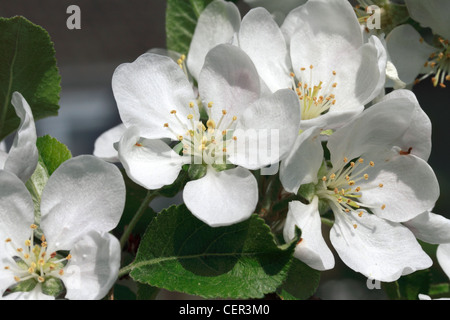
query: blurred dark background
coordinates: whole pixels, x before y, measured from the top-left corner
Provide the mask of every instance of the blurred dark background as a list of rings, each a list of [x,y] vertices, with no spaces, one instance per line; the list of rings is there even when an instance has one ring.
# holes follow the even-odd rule
[[[95,140],[100,134],[120,122],[111,87],[112,74],[119,64],[133,61],[140,55],[152,48],[165,48],[165,0],[13,0],[0,0],[0,16],[9,17],[21,15],[47,30],[55,46],[57,61],[62,79],[62,85],[59,116],[38,121],[38,136],[49,134],[68,146],[74,156],[92,153]],[[441,195],[434,212],[450,217],[450,182],[449,145],[450,137],[446,137],[450,126],[450,89],[435,88],[426,80],[413,88],[423,109],[429,116],[433,124],[433,151],[429,162],[435,171],[441,186]],[[335,270],[323,273],[321,286],[317,296],[324,299],[370,299],[385,298],[379,290],[368,290],[364,278],[348,270],[336,259],[338,264]],[[70,15],[65,12],[70,5],[78,5],[81,10],[81,30],[69,30],[66,26],[66,21]],[[238,4],[243,15],[250,9],[240,0]],[[155,205],[164,207],[166,203],[162,202]],[[162,298],[174,296],[161,295]]]

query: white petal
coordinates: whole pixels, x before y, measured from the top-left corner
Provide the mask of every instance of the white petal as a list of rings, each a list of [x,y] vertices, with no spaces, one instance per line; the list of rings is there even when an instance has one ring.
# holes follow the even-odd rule
[[[254,8],[259,7],[263,7],[272,13],[278,12],[282,13],[286,15],[287,14],[293,9],[301,5],[305,4],[308,0],[285,0],[281,1],[265,0],[244,0],[250,7]]]
[[[8,157],[8,153],[4,152],[5,151],[0,150],[0,170],[3,170],[4,168],[5,163]]]
[[[93,156],[84,155],[67,160],[53,173],[44,189],[41,200],[41,227],[50,246],[63,250],[70,250],[76,241],[92,230],[100,232],[108,232],[117,226],[123,212],[125,201],[125,186],[122,174],[115,165],[105,162]]]
[[[408,10],[412,18],[421,24],[422,27],[427,27],[431,28],[434,33],[443,37],[446,39],[450,39],[450,22],[447,14],[450,10],[450,3],[446,0],[431,0],[427,1],[419,0],[405,0]]]
[[[187,63],[190,73],[198,80],[202,68],[208,51],[217,45],[231,42],[235,33],[239,31],[241,19],[239,9],[232,3],[223,1],[214,1],[206,7],[204,11],[200,14],[193,37],[191,41],[189,52],[187,58]]]
[[[395,94],[390,94],[385,97],[383,101],[367,109],[363,112],[350,123],[335,132],[330,138],[327,146],[331,154],[331,160],[335,167],[342,162],[343,158],[353,159],[360,156],[365,153],[374,152],[381,149],[390,148],[395,145],[395,141],[404,135],[411,124],[411,120],[416,106],[412,104],[409,94],[404,90],[404,94],[399,94],[397,89]]]
[[[257,181],[251,172],[241,167],[218,172],[212,168],[208,168],[207,173],[203,178],[188,182],[183,193],[183,198],[186,205],[192,213],[196,217],[212,227],[226,226],[246,220],[254,213],[258,199],[258,192]]]
[[[426,211],[415,218],[411,220],[404,223],[403,224],[411,230],[417,238],[423,241],[431,244],[435,244],[450,243],[450,220],[440,215],[438,215],[428,211]]]
[[[13,272],[6,271],[5,267],[15,266],[16,262],[14,261],[13,256],[15,253],[11,252],[11,248],[9,244],[4,241],[4,239],[1,239],[0,246],[0,267],[2,271],[0,274],[0,301],[5,291],[13,285],[17,283],[14,277]]]
[[[213,119],[219,119],[222,114],[222,110],[226,110],[231,116],[239,116],[247,107],[251,103],[259,99],[261,92],[259,75],[253,63],[246,53],[236,46],[228,45],[219,45],[210,51],[206,57],[204,66],[201,72],[199,80],[199,90],[201,98],[204,100],[204,105],[213,102],[211,110]]]
[[[397,27],[390,32],[386,39],[386,44],[391,60],[395,67],[401,80],[407,84],[412,84],[421,72],[430,55],[438,50],[423,41],[420,34],[409,24],[405,24]]]
[[[317,183],[317,174],[322,164],[324,155],[320,137],[321,128],[311,128],[306,131],[302,132],[297,138],[291,152],[287,158],[281,162],[280,173],[280,179],[285,190],[292,193],[297,193],[301,185],[311,183]]]
[[[142,139],[137,128],[133,127],[127,130],[123,136],[119,144],[119,154],[120,160],[124,167],[128,175],[131,179],[149,190],[156,190],[166,185],[170,185],[176,180],[183,165],[191,160],[189,157],[182,157],[172,150],[167,144],[160,140],[156,140]]]
[[[124,124],[120,124],[108,130],[102,134],[96,139],[94,147],[93,155],[97,157],[106,161],[113,162],[119,162],[118,152],[114,146],[120,139],[125,132],[126,128]]]
[[[314,127],[319,128],[323,131],[324,130],[335,130],[349,123],[352,123],[353,119],[362,112],[364,111],[364,106],[362,105],[358,107],[356,106],[348,110],[345,110],[332,108],[326,113],[318,117],[311,119],[301,119],[301,130],[305,131],[309,129]]]
[[[322,235],[320,214],[318,208],[318,197],[314,197],[312,204],[306,205],[298,201],[289,202],[289,209],[286,220],[283,235],[286,242],[291,241],[295,236],[295,226],[298,226],[302,232],[300,242],[296,245],[294,256],[314,269],[322,271],[332,269],[335,263],[334,257],[331,251],[328,247]]]
[[[349,213],[345,216],[340,212],[334,210],[336,221],[330,233],[330,240],[343,262],[349,267],[355,271],[361,273],[368,278],[385,282],[391,282],[399,279],[402,275],[406,275],[418,270],[426,269],[432,265],[432,261],[425,253],[420,246],[411,232],[405,227],[400,224],[393,223],[386,221],[366,212],[360,217],[355,213]],[[357,226],[355,230],[354,224]]]
[[[109,233],[102,234],[92,231],[78,241],[70,252],[72,256],[72,258],[64,269],[64,274],[61,278],[67,290],[66,298],[72,300],[99,300],[106,296],[109,290],[113,285],[117,278],[120,265],[121,251],[119,241]]]
[[[249,106],[239,118],[233,135],[238,139],[232,143],[230,149],[236,152],[230,155],[230,162],[252,170],[261,168],[277,162],[286,157],[291,150],[293,144],[298,135],[300,122],[300,110],[298,101],[298,97],[291,89],[285,89],[263,97]]]
[[[189,106],[191,102],[195,104],[196,98],[192,87],[181,68],[170,57],[150,53],[146,53],[132,63],[126,63],[121,65],[115,70],[112,81],[113,91],[121,118],[126,127],[137,126],[140,130],[142,136],[150,139],[169,138],[175,139],[172,133],[163,126],[167,122],[175,132],[182,132],[186,131],[179,123],[171,112],[173,110],[177,111],[177,116],[181,119],[185,119],[192,111]]]
[[[360,201],[366,205],[373,206],[372,211],[378,216],[391,221],[398,222],[404,222],[412,219],[434,206],[440,194],[438,181],[432,169],[427,162],[413,155],[398,155],[392,158],[375,158],[375,156],[366,156],[367,162],[371,159],[375,162],[375,167],[367,171],[369,178],[367,181],[359,182],[362,195]],[[379,183],[383,184],[382,188],[378,187]]]
[[[5,141],[1,141],[0,144],[0,151],[4,151],[5,152],[7,151],[6,146],[6,145]]]
[[[450,278],[450,244],[440,244],[437,249],[437,257],[439,264],[448,277]]]
[[[290,61],[289,52],[283,35],[277,24],[273,19],[268,11],[262,8],[251,9],[245,16],[242,21],[239,33],[239,43],[241,48],[247,53],[254,63],[260,76],[271,91],[274,92],[278,90],[292,87],[292,81],[290,75]]]
[[[396,90],[387,96],[379,101],[381,102],[388,101],[395,99],[403,100],[410,103],[414,108],[408,128],[401,137],[395,140],[394,144],[404,151],[410,150],[410,153],[415,155],[427,161],[431,153],[432,143],[431,137],[432,135],[432,124],[427,114],[422,110],[416,97],[410,90]]]
[[[371,36],[369,39],[369,43],[373,45],[377,50],[378,54],[377,58],[379,70],[379,74],[378,83],[372,95],[366,101],[371,101],[375,99],[380,93],[385,91],[385,87],[387,71],[388,54],[385,47],[385,41],[376,36]]]
[[[9,171],[15,174],[25,183],[31,176],[36,168],[38,161],[38,151],[36,145],[37,135],[33,115],[30,106],[21,94],[14,91],[11,102],[15,109],[16,113],[21,120],[21,122],[11,148],[7,159],[4,165],[5,170]]]
[[[330,39],[335,39],[340,42],[346,42],[350,44],[355,48],[360,47],[363,43],[363,36],[356,15],[352,6],[348,1],[332,0],[309,0],[306,4],[291,11],[286,18],[282,26],[282,30],[285,35],[288,42],[289,43],[293,35],[299,32],[309,36],[305,40],[320,34],[326,34],[330,35]]]
[[[15,175],[7,171],[0,170],[0,241],[4,241],[9,238],[10,238],[16,247],[22,247],[26,239],[30,238],[31,232],[30,226],[34,223],[34,206],[30,195],[23,182]]]

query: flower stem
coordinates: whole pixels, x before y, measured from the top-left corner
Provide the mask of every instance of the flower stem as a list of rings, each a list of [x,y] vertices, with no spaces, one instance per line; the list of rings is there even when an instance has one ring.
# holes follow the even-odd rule
[[[136,213],[128,225],[125,229],[123,235],[121,236],[120,243],[122,249],[123,249],[130,235],[137,223],[145,212],[149,205],[152,200],[158,196],[158,193],[154,191],[148,190],[147,194]]]

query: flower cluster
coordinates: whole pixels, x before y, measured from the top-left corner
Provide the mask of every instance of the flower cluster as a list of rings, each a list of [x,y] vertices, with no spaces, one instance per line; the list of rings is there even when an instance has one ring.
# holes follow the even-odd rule
[[[151,194],[182,181],[179,191],[189,212],[213,230],[238,224],[257,214],[282,244],[294,243],[293,257],[315,270],[324,271],[335,267],[334,251],[348,267],[370,279],[388,282],[432,266],[432,259],[421,246],[421,242],[438,245],[437,258],[447,274],[449,267],[450,221],[432,211],[440,195],[440,188],[435,174],[428,162],[431,152],[431,122],[408,85],[433,74],[433,85],[444,87],[450,76],[449,21],[445,16],[449,1],[429,1],[436,5],[425,5],[423,1],[407,0],[401,8],[387,1],[363,1],[355,8],[346,0],[286,0],[280,5],[272,1],[246,1],[253,7],[243,18],[236,4],[223,0],[214,0],[201,12],[187,53],[156,49],[144,53],[134,61],[117,66],[112,78],[112,89],[122,123],[101,135],[96,141],[94,154],[75,157],[64,162],[50,174],[36,204],[29,182],[42,161],[36,143],[37,137],[31,108],[20,93],[14,92],[11,102],[21,122],[10,150],[0,149],[0,297],[4,299],[102,299],[118,279],[123,244],[111,233],[118,225],[124,211],[126,190],[123,174]],[[428,45],[414,28],[399,17],[406,7],[413,19],[441,36],[435,46]],[[367,8],[374,5],[381,6],[386,30],[366,30]],[[329,235],[323,236],[323,223],[330,226]],[[149,205],[144,201],[140,213]]]

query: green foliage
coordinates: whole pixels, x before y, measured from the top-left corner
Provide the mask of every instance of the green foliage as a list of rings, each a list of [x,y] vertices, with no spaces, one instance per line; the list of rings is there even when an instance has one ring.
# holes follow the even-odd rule
[[[36,144],[39,151],[40,160],[47,170],[49,175],[53,174],[54,171],[64,162],[72,157],[70,150],[63,144],[56,139],[48,135],[38,138]]]
[[[13,92],[17,91],[21,93],[30,105],[35,120],[57,115],[59,110],[60,76],[56,63],[54,47],[47,32],[42,28],[21,17],[0,18],[0,136],[0,141],[19,127],[20,122],[11,104],[11,99]]]
[[[310,298],[314,294],[318,287],[320,282],[320,271],[315,270],[311,268],[304,263],[297,259],[294,259],[291,266],[289,270],[288,276],[284,284],[277,290],[277,294],[284,300],[304,300]]]
[[[135,261],[131,266],[131,277],[137,281],[172,291],[182,292],[207,298],[221,297],[226,298],[262,298],[265,294],[274,292],[285,280],[291,261],[292,254],[295,246],[295,241],[282,247],[277,246],[268,226],[256,215],[245,221],[231,226],[214,228],[210,227],[193,216],[184,205],[177,207],[173,206],[162,212],[152,221],[141,242]]]
[[[197,23],[199,17],[201,13],[212,0],[167,0],[166,19],[166,41],[167,49],[183,54],[187,54],[189,50],[190,45]]]

